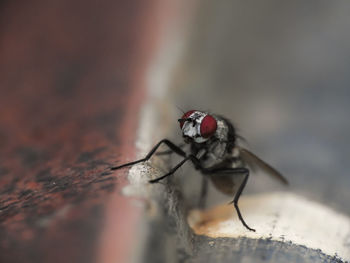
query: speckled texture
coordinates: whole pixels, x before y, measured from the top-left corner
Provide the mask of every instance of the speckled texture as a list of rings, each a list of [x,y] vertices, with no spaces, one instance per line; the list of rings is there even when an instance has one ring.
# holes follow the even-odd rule
[[[234,239],[226,238],[221,238],[215,239],[202,236],[197,236],[196,241],[199,245],[197,250],[192,257],[187,258],[184,262],[220,262],[224,263],[232,262],[233,258],[237,262],[255,263],[262,262],[278,262],[282,263],[287,262],[301,262],[305,263],[322,262],[342,263],[342,262],[339,258],[326,255],[317,250],[313,250],[303,246],[299,246],[289,242],[282,242],[265,239],[259,239],[257,240],[245,238]]]
[[[69,1],[25,1],[3,1],[0,6],[0,213],[0,262],[94,262],[99,233],[102,227],[105,202],[118,185],[119,176],[125,175],[125,171],[111,174],[109,165],[128,153],[120,152],[123,140],[132,145],[134,133],[132,129],[127,133],[126,121],[136,126],[137,120],[125,120],[133,90],[140,88],[136,82],[144,66],[141,36],[144,16],[147,12],[142,1]]]

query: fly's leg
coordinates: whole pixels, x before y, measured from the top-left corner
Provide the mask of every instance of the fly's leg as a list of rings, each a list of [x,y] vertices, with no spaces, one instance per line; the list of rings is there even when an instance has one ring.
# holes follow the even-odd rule
[[[249,230],[255,232],[256,230],[249,227],[245,222],[241,214],[240,210],[238,206],[238,201],[240,196],[242,192],[245,187],[249,177],[249,171],[250,170],[246,169],[245,177],[244,178],[232,202],[230,203],[233,203],[235,207],[240,220],[245,227]]]
[[[171,175],[175,173],[177,169],[181,167],[183,164],[189,160],[194,164],[196,168],[202,170],[202,171],[206,169],[202,167],[201,166],[200,162],[197,157],[191,154],[184,159],[173,168],[166,174],[162,176],[155,179],[148,181],[151,183],[156,183]],[[208,184],[208,179],[205,177],[203,177],[202,182],[200,197],[199,202],[199,207],[203,208],[205,204],[205,199],[207,194]]]
[[[231,175],[244,174],[244,178],[238,189],[236,195],[235,193],[234,199],[229,203],[233,203],[236,210],[239,218],[242,223],[248,230],[253,231],[257,231],[254,229],[249,227],[244,220],[238,206],[238,202],[241,195],[247,183],[249,176],[249,170],[245,168],[217,168],[219,169],[214,169],[203,171],[206,173],[215,173],[226,174]]]
[[[208,190],[208,181],[207,177],[202,176],[202,180],[201,189],[199,200],[198,207],[200,208],[204,208],[206,203],[206,199]]]
[[[179,147],[170,141],[166,139],[164,139],[159,142],[159,143],[155,145],[151,151],[145,156],[147,157],[131,162],[118,166],[112,167],[111,170],[116,170],[124,167],[129,166],[142,162],[149,160],[162,143],[166,144],[172,151],[184,157],[186,156],[186,153]]]
[[[151,183],[156,183],[165,178],[175,173],[177,169],[181,167],[183,164],[189,160],[190,160],[194,163],[196,168],[201,166],[200,165],[199,160],[193,155],[192,154],[188,156],[179,163],[166,174],[162,176],[155,179],[148,181]]]
[[[157,152],[156,154],[157,156],[166,155],[172,154],[174,151],[172,150],[165,150],[167,151]],[[185,146],[185,144],[182,144],[178,145],[179,148],[181,148]]]

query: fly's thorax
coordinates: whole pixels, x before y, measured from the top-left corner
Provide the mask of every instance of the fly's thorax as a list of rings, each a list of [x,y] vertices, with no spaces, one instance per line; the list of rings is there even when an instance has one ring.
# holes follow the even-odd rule
[[[225,121],[219,118],[216,118],[217,122],[217,128],[215,133],[215,137],[221,141],[226,141],[228,140],[228,136],[229,128]]]
[[[240,155],[240,151],[238,147],[234,147],[231,154],[232,162],[232,166],[231,168],[245,167],[246,165],[244,161],[242,159]]]
[[[227,148],[227,143],[226,141],[222,141],[215,139],[217,140],[209,140],[209,141],[205,143],[205,149],[206,153],[201,160],[202,166],[206,168],[210,168],[221,164],[225,162],[231,158],[231,154],[228,153]]]

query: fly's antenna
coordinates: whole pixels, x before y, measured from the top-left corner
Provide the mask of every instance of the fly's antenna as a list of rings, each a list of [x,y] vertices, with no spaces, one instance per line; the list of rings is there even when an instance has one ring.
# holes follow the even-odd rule
[[[207,109],[204,111],[206,114],[212,115],[212,114],[211,110]]]
[[[185,111],[183,109],[176,105],[176,108],[182,112],[184,115],[185,113]]]

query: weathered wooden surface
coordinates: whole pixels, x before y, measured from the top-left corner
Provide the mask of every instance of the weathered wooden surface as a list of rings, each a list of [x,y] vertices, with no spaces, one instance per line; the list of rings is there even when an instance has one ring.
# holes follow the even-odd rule
[[[1,1],[0,10],[0,262],[95,262],[101,246],[100,240],[105,220],[105,205],[113,191],[117,193],[124,180],[122,171],[112,174],[109,170],[110,165],[122,157],[132,156],[135,127],[142,93],[142,79],[146,60],[150,53],[150,42],[144,38],[153,2],[135,1],[38,1]],[[132,237],[134,226],[121,223],[126,219],[130,209],[126,202],[114,207],[119,213],[116,219],[120,224],[131,228],[127,236],[113,236],[122,240],[112,248],[117,251]]]

